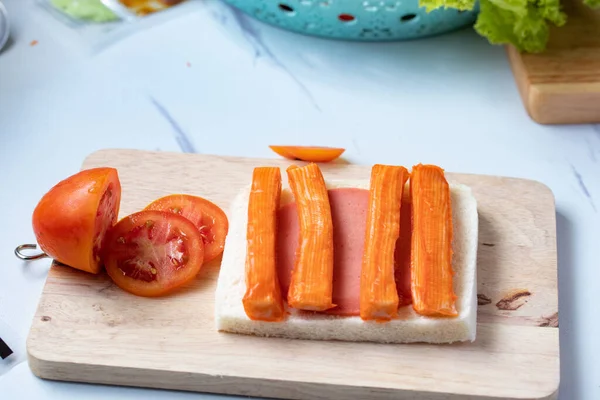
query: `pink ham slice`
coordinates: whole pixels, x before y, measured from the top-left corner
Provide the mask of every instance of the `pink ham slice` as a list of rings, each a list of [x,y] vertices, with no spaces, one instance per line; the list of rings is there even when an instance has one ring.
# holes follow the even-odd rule
[[[338,306],[324,313],[345,316],[359,315],[360,276],[366,224],[366,214],[368,207],[369,191],[364,189],[348,188],[340,188],[328,190],[334,229],[334,266],[333,289],[333,303]],[[280,208],[278,215],[278,241],[277,245],[278,267],[278,273],[282,292],[286,297],[290,285],[291,273],[293,269],[296,249],[299,239],[299,226],[296,203],[289,203]]]
[[[411,244],[412,222],[411,210],[412,208],[409,194],[406,192],[402,199],[401,207],[400,226],[400,236],[397,242],[395,252],[395,278],[397,290],[399,298],[399,307],[412,304],[411,279],[410,271],[411,253]]]
[[[333,302],[338,306],[325,312],[326,314],[345,316],[359,316],[360,294],[360,276],[364,246],[364,234],[366,226],[366,214],[368,207],[369,191],[364,189],[348,188],[340,188],[328,190],[334,229],[334,257]],[[278,272],[282,293],[287,297],[299,236],[299,223],[295,203],[288,203],[278,210],[278,240],[277,244]],[[395,277],[401,307],[412,303],[410,283],[410,261],[411,207],[409,196],[403,196],[401,216],[401,230],[395,253]]]

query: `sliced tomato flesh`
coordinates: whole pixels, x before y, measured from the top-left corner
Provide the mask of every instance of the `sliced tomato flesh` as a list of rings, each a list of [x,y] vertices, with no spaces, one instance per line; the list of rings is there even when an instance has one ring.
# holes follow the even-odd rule
[[[114,194],[114,185],[110,183],[102,196],[96,213],[95,222],[95,229],[93,243],[93,261],[96,263],[100,262],[100,253],[103,241],[108,230],[117,220],[118,204],[120,200],[118,195]]]
[[[204,262],[208,263],[217,257],[223,252],[225,243],[226,236],[228,232],[228,220],[226,215],[222,209],[210,201],[202,197],[184,194],[173,194],[158,199],[148,205],[145,210],[153,210],[164,211],[180,215],[184,217],[193,223],[199,231],[204,244]]]
[[[160,271],[166,275],[183,267],[188,260],[185,233],[165,223],[156,224],[153,219],[148,219],[144,224],[136,226],[133,230],[117,238],[117,242],[122,244],[126,254],[118,262],[119,269],[127,276],[132,278],[150,282],[158,279],[158,266],[163,265],[171,267]]]
[[[123,289],[140,296],[158,296],[166,294],[191,281],[201,269],[204,257],[204,245],[199,232],[189,220],[174,213],[150,210],[145,210],[133,214],[120,221],[110,230],[105,241],[103,253],[106,270],[115,283]]]

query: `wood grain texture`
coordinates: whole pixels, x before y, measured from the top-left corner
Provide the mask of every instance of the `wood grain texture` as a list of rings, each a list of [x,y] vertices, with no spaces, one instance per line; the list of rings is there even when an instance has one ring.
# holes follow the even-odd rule
[[[433,399],[437,400],[480,399],[556,399],[559,380],[559,353],[556,244],[554,199],[548,188],[537,182],[519,179],[448,173],[449,179],[471,186],[478,203],[480,230],[478,257],[478,288],[481,304],[478,310],[478,334],[475,342],[449,345],[386,345],[370,343],[328,342],[262,338],[216,332],[214,328],[214,292],[219,270],[219,259],[204,268],[196,280],[179,292],[166,298],[148,299],[129,295],[116,287],[104,273],[96,276],[58,265],[51,267],[27,341],[30,367],[37,376],[48,379],[294,399]],[[250,182],[253,167],[260,165],[287,167],[291,162],[278,159],[259,159],[121,150],[103,150],[88,157],[82,167],[111,166],[118,169],[123,188],[121,217],[140,209],[157,197],[176,192],[206,196],[228,211],[228,205],[240,187]],[[322,166],[326,178],[369,179],[370,166],[331,164]]]
[[[565,3],[565,11],[568,16],[568,24],[559,28],[552,28],[547,50],[540,54],[521,54],[513,47],[507,47],[510,64],[523,102],[531,118],[541,124],[600,123],[600,10],[594,10],[582,4],[581,0],[574,0]]]

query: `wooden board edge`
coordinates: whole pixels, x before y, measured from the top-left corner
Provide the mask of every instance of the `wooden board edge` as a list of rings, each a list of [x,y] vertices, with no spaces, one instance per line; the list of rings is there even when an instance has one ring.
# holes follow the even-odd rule
[[[375,400],[540,400],[557,400],[559,391],[559,381],[552,387],[551,392],[541,397],[504,397],[456,394],[431,391],[427,392],[374,387],[360,387],[308,382],[295,382],[260,379],[260,385],[252,378],[222,376],[197,373],[131,368],[45,360],[37,357],[28,351],[28,360],[32,373],[40,379],[64,382],[96,384],[111,386],[118,386],[227,395],[256,397],[269,399],[310,400],[341,398],[348,400],[363,400],[367,398]]]
[[[530,118],[539,123],[538,119],[538,115],[531,110],[529,96],[530,83],[528,78],[528,74],[520,52],[513,46],[509,45],[505,47],[509,61],[509,64],[523,105]]]
[[[44,380],[156,389],[255,397],[272,399],[309,400],[339,398],[354,400],[372,399],[427,400],[554,400],[558,398],[561,379],[560,368],[560,353],[553,358],[558,365],[554,377],[545,381],[544,388],[534,395],[504,396],[461,393],[437,392],[433,389],[426,391],[407,388],[394,388],[374,386],[356,386],[331,383],[267,379],[232,375],[228,376],[199,372],[182,371],[102,364],[91,364],[69,360],[68,354],[61,352],[49,352],[47,348],[38,347],[34,339],[39,337],[39,332],[33,329],[27,339],[27,356],[29,368],[36,377]],[[559,327],[529,327],[521,328],[550,330],[559,346]],[[256,380],[260,380],[260,385],[256,385]]]
[[[505,46],[509,62],[522,103],[527,113],[532,120],[543,125],[584,124],[591,124],[600,123],[600,82],[588,82],[567,84],[559,83],[546,83],[532,84],[529,79],[529,74],[523,57],[527,56],[522,54],[513,46]],[[572,97],[569,103],[585,104],[585,107],[580,107],[568,113],[564,111],[565,96]]]
[[[530,86],[529,93],[529,107],[536,120],[540,123],[547,125],[576,124],[591,124],[600,123],[600,83],[580,83],[567,86],[562,84],[535,84]],[[577,108],[570,111],[572,112],[564,112],[565,107],[564,104],[578,104]]]

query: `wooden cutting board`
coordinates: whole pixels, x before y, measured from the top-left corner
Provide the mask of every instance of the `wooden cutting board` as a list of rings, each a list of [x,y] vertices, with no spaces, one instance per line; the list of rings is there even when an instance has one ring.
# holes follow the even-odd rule
[[[550,40],[546,51],[540,54],[520,54],[514,47],[508,47],[508,54],[512,70],[524,104],[531,118],[540,124],[600,123],[600,10],[594,10],[582,4],[582,0],[563,1],[568,18],[566,26],[551,29]]]
[[[450,345],[385,345],[364,343],[306,341],[244,336],[216,332],[213,319],[214,294],[219,268],[218,260],[205,267],[194,282],[175,295],[154,299],[135,297],[119,289],[103,274],[96,276],[57,265],[51,267],[28,338],[29,365],[37,376],[48,379],[292,399],[434,399],[438,400],[479,399],[540,399],[555,398],[559,382],[559,351],[555,214],[553,195],[548,188],[537,182],[519,179],[448,173],[449,179],[471,186],[478,202],[480,229],[478,256],[478,334],[475,342]],[[121,217],[139,210],[157,197],[177,192],[204,196],[214,201],[226,210],[239,188],[249,182],[253,167],[261,165],[288,166],[288,161],[277,159],[260,159],[120,150],[106,150],[91,154],[82,167],[112,166],[118,169],[122,185]],[[326,178],[369,179],[371,166],[330,164],[322,166]]]

